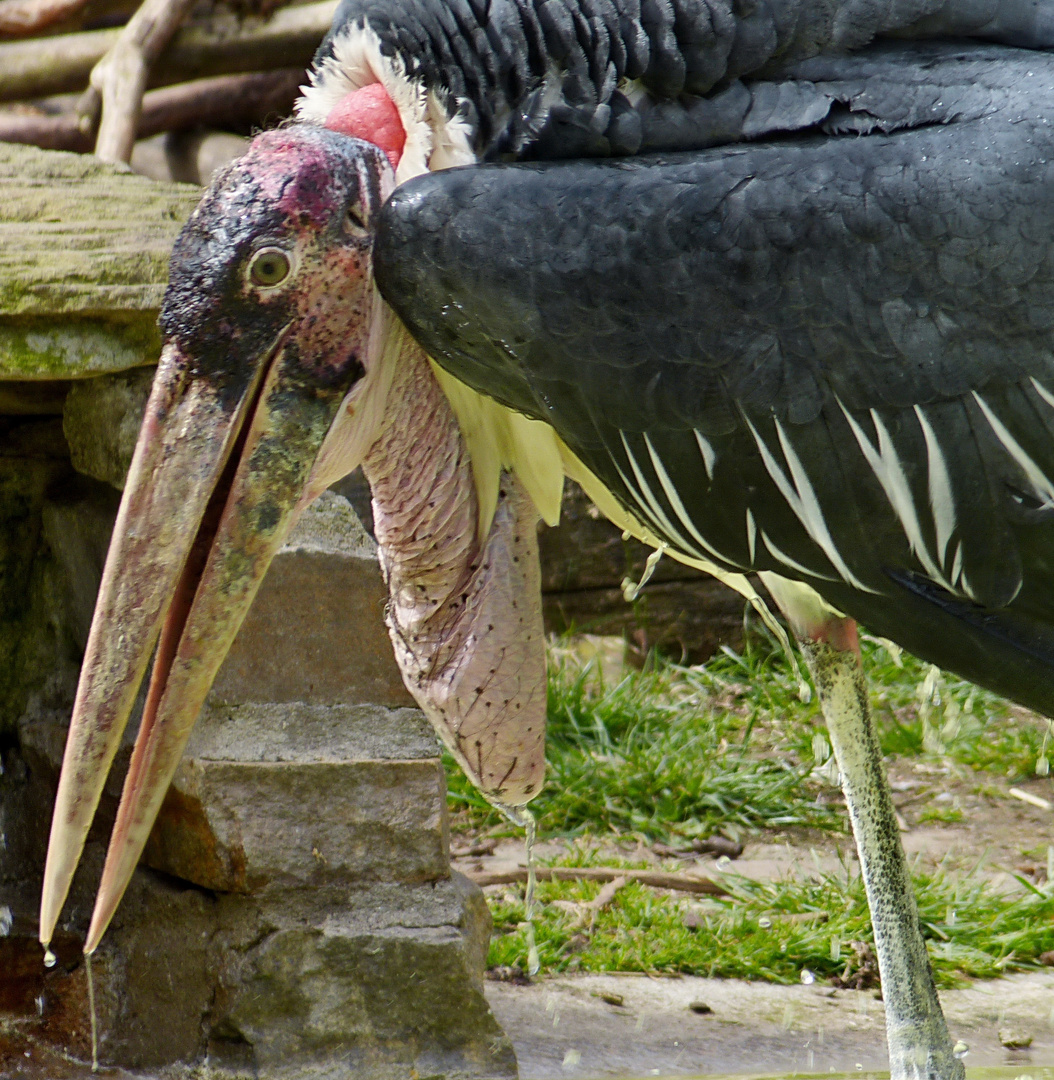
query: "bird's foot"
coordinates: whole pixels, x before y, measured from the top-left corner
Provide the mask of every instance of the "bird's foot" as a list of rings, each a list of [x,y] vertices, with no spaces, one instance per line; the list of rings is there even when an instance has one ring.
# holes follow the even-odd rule
[[[949,1044],[943,1017],[939,1017],[933,1031],[926,1030],[927,1025],[921,1029],[913,1029],[908,1038],[900,1039],[893,1032],[889,1032],[890,1080],[965,1080],[965,1070],[961,1051]]]

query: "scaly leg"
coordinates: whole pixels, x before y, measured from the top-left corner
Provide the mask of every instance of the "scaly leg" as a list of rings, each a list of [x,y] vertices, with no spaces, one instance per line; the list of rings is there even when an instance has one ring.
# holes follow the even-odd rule
[[[856,843],[871,916],[885,1005],[891,1080],[965,1080],[964,1065],[955,1054],[937,995],[877,735],[869,706],[867,686],[860,661],[856,624],[829,608],[811,589],[806,597],[802,586],[764,575],[765,582],[797,634],[814,680],[841,775],[842,786]]]

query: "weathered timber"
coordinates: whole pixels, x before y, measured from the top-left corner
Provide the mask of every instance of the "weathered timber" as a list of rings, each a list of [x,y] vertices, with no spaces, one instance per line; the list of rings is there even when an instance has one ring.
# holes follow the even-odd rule
[[[640,581],[650,549],[635,540],[623,540],[620,531],[600,514],[577,484],[566,482],[559,526],[541,531],[539,541],[542,569],[543,607],[547,630],[558,632],[573,630],[595,634],[620,634],[626,636],[640,655],[656,648],[672,658],[695,663],[706,660],[723,643],[738,645],[742,640],[744,599],[708,575],[669,558],[660,560],[650,581],[633,604],[626,603],[621,586],[622,580]]]
[[[176,235],[200,197],[200,190],[184,185],[158,183],[87,157],[0,143],[0,286],[0,379],[49,380],[86,377],[156,362],[160,341],[155,321],[167,277],[168,254]]]
[[[228,12],[208,22],[191,24],[179,32],[150,75],[150,86],[160,86],[203,77],[292,66],[306,66],[331,23],[337,0],[322,0],[318,3],[280,9],[266,21],[256,18],[237,21]],[[11,101],[79,91],[86,86],[92,68],[116,42],[121,30],[98,30],[38,39],[0,43],[0,101]]]
[[[152,91],[144,96],[136,131],[137,139],[143,139],[174,130],[249,124],[258,125],[289,114],[307,76],[304,68],[284,68],[269,72],[258,72],[196,80]],[[71,110],[57,114],[24,111],[0,110],[0,141],[32,145],[45,149],[90,153],[94,142],[91,131],[83,129],[78,112]]]

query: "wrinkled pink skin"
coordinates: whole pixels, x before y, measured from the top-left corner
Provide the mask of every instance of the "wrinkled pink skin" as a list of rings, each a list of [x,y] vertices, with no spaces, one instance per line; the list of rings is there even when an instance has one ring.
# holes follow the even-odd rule
[[[471,780],[493,801],[518,806],[536,796],[544,780],[546,687],[535,508],[513,477],[503,473],[494,522],[482,546],[477,537],[478,504],[469,459],[453,413],[420,349],[411,343],[400,358],[380,437],[367,454],[363,467],[373,493],[375,530],[390,597],[387,623],[404,682]]]

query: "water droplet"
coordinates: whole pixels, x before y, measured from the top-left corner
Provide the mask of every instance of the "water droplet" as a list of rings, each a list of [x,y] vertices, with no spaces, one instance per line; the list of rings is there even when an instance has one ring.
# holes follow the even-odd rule
[[[93,1074],[99,1072],[98,1051],[97,1018],[91,958],[91,953],[85,953],[85,963],[90,1015],[92,1063],[91,1070]]]
[[[57,961],[57,957],[50,948],[47,948],[44,957],[44,965],[48,968],[54,967]]]
[[[514,824],[525,829],[525,858],[527,870],[527,881],[524,898],[527,947],[527,972],[532,977],[540,971],[540,957],[536,942],[534,920],[535,913],[536,865],[534,851],[536,836],[536,820],[532,812],[525,807],[508,805],[489,798],[492,805],[507,817]]]
[[[815,983],[816,978],[814,973],[809,968],[803,968],[800,973],[800,982],[804,985],[811,985]]]
[[[772,920],[766,916],[762,916],[758,921],[758,926],[763,929],[769,929],[772,925]]]

